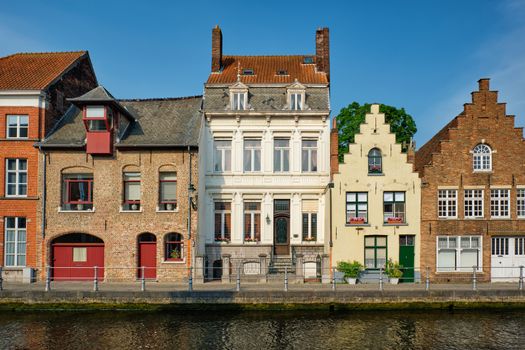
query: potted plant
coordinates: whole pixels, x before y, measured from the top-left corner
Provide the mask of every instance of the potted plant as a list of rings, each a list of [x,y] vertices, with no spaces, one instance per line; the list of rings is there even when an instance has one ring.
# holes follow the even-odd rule
[[[403,273],[401,269],[403,267],[396,262],[393,262],[391,258],[387,262],[385,269],[386,274],[389,278],[391,284],[397,284],[399,283],[399,279],[402,277]]]
[[[180,260],[181,258],[181,256],[180,251],[176,250],[172,250],[170,254],[170,259],[173,260]]]
[[[403,223],[403,219],[400,217],[391,217],[387,218],[387,223],[390,224],[398,224]]]
[[[363,271],[364,267],[362,264],[357,261],[350,262],[348,261],[340,261],[337,265],[337,270],[343,273],[344,273],[344,277],[348,284],[356,284],[359,276],[362,271]]]

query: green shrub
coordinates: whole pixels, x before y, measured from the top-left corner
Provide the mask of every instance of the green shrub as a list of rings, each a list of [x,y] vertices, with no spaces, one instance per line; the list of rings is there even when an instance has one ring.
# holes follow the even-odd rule
[[[364,267],[362,264],[357,261],[350,262],[348,261],[341,261],[337,263],[337,270],[344,273],[344,277],[347,278],[357,278],[359,275],[362,270],[363,272]]]
[[[401,278],[403,274],[404,273],[400,270],[404,267],[395,262],[393,262],[392,259],[389,259],[386,264],[385,273],[391,278]]]

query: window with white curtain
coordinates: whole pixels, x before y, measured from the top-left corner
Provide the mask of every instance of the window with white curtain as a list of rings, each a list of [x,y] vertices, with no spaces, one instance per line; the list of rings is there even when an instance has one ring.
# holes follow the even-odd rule
[[[124,195],[123,210],[139,211],[141,204],[141,174],[137,172],[124,172]]]
[[[437,272],[472,272],[474,265],[479,272],[482,267],[482,255],[481,250],[482,246],[481,242],[483,238],[480,236],[437,236],[437,257],[436,262],[437,268]]]
[[[20,217],[4,217],[5,223],[4,252],[5,266],[12,267],[26,266],[26,218]]]

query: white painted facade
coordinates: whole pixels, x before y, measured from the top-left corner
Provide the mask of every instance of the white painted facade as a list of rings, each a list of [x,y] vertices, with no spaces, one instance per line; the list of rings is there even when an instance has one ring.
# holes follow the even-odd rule
[[[274,199],[290,199],[289,254],[283,254],[289,256],[302,247],[317,248],[318,252],[323,252],[326,227],[326,189],[330,179],[329,136],[329,110],[316,111],[308,110],[279,110],[271,112],[259,111],[252,108],[240,111],[224,110],[208,110],[204,109],[204,120],[199,143],[200,164],[199,195],[199,235],[197,255],[214,255],[213,259],[218,259],[221,254],[229,254],[233,258],[257,258],[261,254],[272,255],[274,242]],[[216,242],[215,237],[214,204],[217,200],[231,202],[231,242]],[[261,202],[261,223],[260,242],[244,241],[244,211],[243,202]],[[244,170],[244,143],[247,138],[261,140],[261,158],[260,171],[248,172]],[[214,140],[231,140],[231,171],[214,172]],[[317,203],[317,239],[313,241],[303,241],[302,212],[307,200],[309,205]],[[274,172],[274,143],[275,139],[289,139],[289,172]],[[317,140],[317,171],[307,172],[302,170],[302,140]]]

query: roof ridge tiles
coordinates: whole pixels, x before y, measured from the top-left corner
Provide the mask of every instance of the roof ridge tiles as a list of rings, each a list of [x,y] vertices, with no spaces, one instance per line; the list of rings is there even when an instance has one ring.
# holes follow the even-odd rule
[[[158,101],[173,101],[189,99],[194,99],[201,98],[204,96],[202,95],[194,95],[190,96],[175,97],[155,98],[140,98],[120,99],[116,99],[116,101],[121,102],[137,102]]]
[[[40,55],[61,54],[69,54],[80,53],[84,54],[88,52],[87,50],[74,50],[72,51],[56,51],[28,52],[18,52],[5,56],[0,57],[0,59],[11,58],[9,57],[24,55]]]

